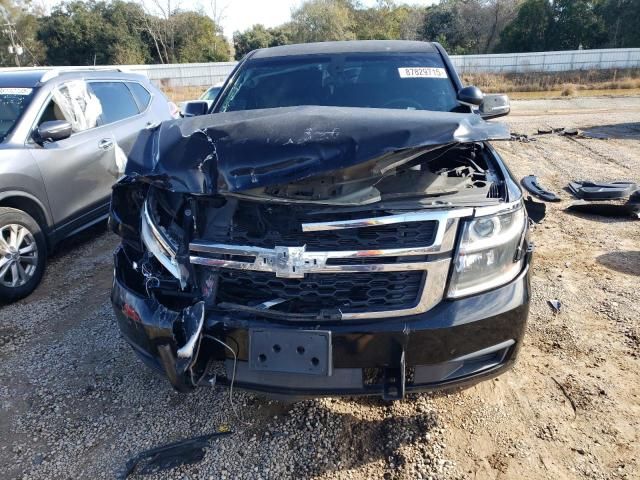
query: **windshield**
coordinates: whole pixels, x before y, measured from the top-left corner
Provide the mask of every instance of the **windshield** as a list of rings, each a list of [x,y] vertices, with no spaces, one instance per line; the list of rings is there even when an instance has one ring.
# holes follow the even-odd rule
[[[219,104],[217,110],[221,112],[306,105],[381,108],[441,111],[451,111],[459,107],[454,86],[438,53],[376,53],[372,54],[316,55],[296,56],[249,60],[241,69],[232,87]]]
[[[5,137],[13,130],[23,112],[31,100],[32,88],[0,88],[0,141],[4,141]]]
[[[211,101],[215,100],[218,94],[221,89],[221,87],[211,87],[201,95],[200,99],[202,100]]]

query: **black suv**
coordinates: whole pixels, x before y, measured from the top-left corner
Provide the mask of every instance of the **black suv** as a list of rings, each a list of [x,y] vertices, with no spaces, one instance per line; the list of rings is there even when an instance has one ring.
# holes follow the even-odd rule
[[[484,119],[509,113],[505,96],[484,96],[476,87],[463,87],[445,51],[436,43],[393,41],[361,41],[282,46],[252,52],[238,64],[208,114],[166,123],[146,133],[129,159],[126,175],[114,188],[110,227],[123,238],[116,255],[112,301],[122,334],[146,363],[162,372],[181,391],[215,382],[287,396],[377,394],[389,399],[402,398],[405,393],[468,383],[495,376],[513,364],[524,334],[529,307],[529,264],[528,221],[519,187],[489,141],[509,138],[507,127]],[[205,106],[192,103],[186,107],[192,116]]]
[[[26,296],[36,288],[44,272],[47,253],[62,239],[107,217],[111,188],[122,172],[126,163],[126,152],[132,145],[139,131],[149,126],[171,118],[169,105],[163,94],[151,85],[146,77],[113,70],[18,69],[0,72],[0,300],[13,300]]]

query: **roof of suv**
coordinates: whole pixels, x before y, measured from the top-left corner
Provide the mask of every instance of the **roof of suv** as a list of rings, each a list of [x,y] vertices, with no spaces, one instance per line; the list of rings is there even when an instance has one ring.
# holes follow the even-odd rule
[[[8,87],[31,88],[37,86],[40,80],[47,71],[48,70],[38,69],[28,70],[14,70],[0,71],[0,87]]]
[[[414,53],[423,52],[432,53],[437,51],[431,42],[392,40],[361,40],[359,41],[347,41],[325,42],[285,45],[263,49],[259,49],[250,57],[254,59],[298,55],[323,54],[358,53],[393,52]]]
[[[84,77],[94,78],[115,77],[127,80],[146,78],[145,76],[137,73],[129,72],[124,72],[116,68],[98,68],[94,69],[90,67],[84,68],[14,68],[0,69],[0,88],[8,87],[29,88],[37,87],[50,80],[56,78],[75,76],[80,75]]]

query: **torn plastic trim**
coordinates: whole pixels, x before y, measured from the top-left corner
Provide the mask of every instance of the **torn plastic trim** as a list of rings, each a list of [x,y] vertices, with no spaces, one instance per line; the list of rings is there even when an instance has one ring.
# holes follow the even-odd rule
[[[560,197],[554,193],[546,189],[539,184],[538,178],[534,175],[530,175],[524,177],[521,181],[522,186],[528,191],[535,196],[545,201],[556,202],[561,201]]]
[[[176,351],[179,359],[192,359],[196,345],[199,345],[200,340],[204,323],[205,313],[204,302],[200,301],[194,305],[183,310],[182,315],[183,328],[188,336],[186,343]]]

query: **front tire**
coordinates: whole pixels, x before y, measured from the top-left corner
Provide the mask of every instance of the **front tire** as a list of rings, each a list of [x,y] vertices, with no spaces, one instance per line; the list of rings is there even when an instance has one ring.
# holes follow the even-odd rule
[[[11,302],[27,296],[37,287],[43,276],[46,264],[46,241],[40,225],[29,215],[23,211],[7,207],[0,207],[0,299],[6,302]]]

